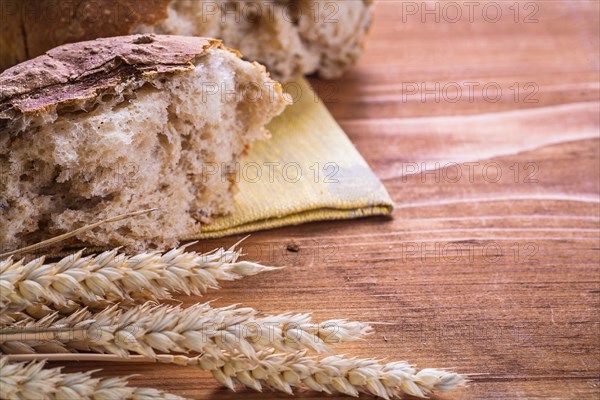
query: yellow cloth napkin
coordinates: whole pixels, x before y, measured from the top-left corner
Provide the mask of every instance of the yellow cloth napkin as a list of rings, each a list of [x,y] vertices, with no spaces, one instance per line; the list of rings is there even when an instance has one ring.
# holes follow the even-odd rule
[[[284,113],[269,124],[268,128],[272,135],[271,139],[255,143],[250,153],[236,169],[239,191],[235,197],[235,208],[231,214],[216,218],[210,223],[203,225],[201,233],[189,239],[213,238],[315,221],[343,219],[390,214],[393,208],[393,202],[382,184],[319,99],[306,80],[302,79],[294,87],[295,102]]]

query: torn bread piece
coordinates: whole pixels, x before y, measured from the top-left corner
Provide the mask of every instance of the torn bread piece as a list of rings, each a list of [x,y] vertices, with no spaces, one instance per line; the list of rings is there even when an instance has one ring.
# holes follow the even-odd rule
[[[157,207],[158,211],[102,226],[77,236],[80,241],[93,245],[106,246],[122,245],[133,251],[176,246],[179,240],[199,232],[201,221],[232,210],[235,183],[231,174],[252,141],[269,136],[264,126],[285,108],[287,101],[279,84],[271,79],[262,65],[241,60],[239,54],[226,48],[217,40],[195,37],[151,35],[133,35],[69,44],[51,50],[46,54],[0,73],[0,250],[12,250],[119,214]]]

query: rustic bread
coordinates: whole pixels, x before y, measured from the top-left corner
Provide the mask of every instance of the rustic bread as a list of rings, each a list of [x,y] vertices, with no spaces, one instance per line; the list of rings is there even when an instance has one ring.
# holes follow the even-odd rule
[[[263,62],[275,78],[288,81],[298,74],[316,73],[325,78],[338,77],[360,57],[362,43],[371,20],[371,0],[279,0],[275,1],[253,0],[82,0],[73,1],[53,0],[21,0],[5,10],[7,21],[3,21],[0,49],[1,69],[6,68],[61,44],[110,36],[138,33],[155,33],[222,38],[226,46],[240,50],[246,59]]]
[[[264,125],[283,110],[287,104],[279,84],[270,79],[263,66],[241,60],[238,54],[226,48],[217,40],[195,37],[148,35],[131,35],[65,45],[51,50],[46,54],[0,73],[0,228],[0,250],[13,249],[119,214],[157,207],[159,211],[100,227],[92,232],[79,235],[79,240],[96,245],[124,245],[131,250],[176,246],[178,238],[188,237],[200,229],[200,220],[231,211],[233,183],[229,174],[253,140],[266,137]]]

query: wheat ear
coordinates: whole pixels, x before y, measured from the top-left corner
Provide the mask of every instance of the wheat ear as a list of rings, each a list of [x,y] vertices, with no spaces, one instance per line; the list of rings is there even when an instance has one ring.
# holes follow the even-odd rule
[[[92,378],[91,372],[79,373],[62,373],[60,368],[43,369],[45,362],[41,361],[14,363],[9,363],[7,357],[0,357],[0,398],[8,400],[37,399],[64,399],[97,400],[101,399],[142,400],[184,400],[181,397],[151,388],[139,388],[126,386],[127,378],[120,377],[107,379]]]
[[[403,393],[425,398],[429,393],[453,391],[467,385],[467,381],[464,376],[445,370],[427,368],[418,371],[406,362],[393,362],[384,364],[372,359],[347,358],[338,355],[320,359],[306,356],[304,352],[278,354],[273,350],[263,350],[253,358],[238,355],[215,358],[208,355],[194,357],[159,354],[156,359],[133,355],[122,358],[116,355],[83,353],[14,355],[6,356],[12,361],[26,361],[39,360],[45,357],[53,361],[133,362],[157,362],[198,368],[211,371],[217,380],[232,389],[239,384],[261,391],[266,387],[292,394],[293,388],[311,388],[316,391],[333,394],[340,393],[356,397],[360,392],[388,399],[402,397]]]
[[[162,254],[158,252],[144,253],[133,256],[127,256],[119,253],[117,249],[84,258],[81,251],[53,263],[45,263],[44,256],[28,262],[10,258],[0,261],[0,309],[5,313],[22,311],[40,302],[52,305],[56,308],[68,306],[70,302],[82,303],[88,306],[111,302],[170,299],[172,293],[182,293],[188,295],[201,295],[209,289],[219,288],[219,281],[230,281],[276,269],[247,261],[237,261],[241,253],[233,248],[215,250],[205,254],[194,252],[186,252],[184,246]]]
[[[305,351],[283,354],[279,354],[273,350],[262,350],[253,359],[241,354],[218,358],[207,355],[190,358],[183,356],[166,356],[159,358],[160,362],[172,363],[209,370],[218,381],[234,391],[237,383],[259,391],[267,387],[293,395],[293,387],[307,387],[312,390],[329,394],[339,393],[356,397],[361,393],[373,395],[386,399],[398,398],[405,394],[424,398],[433,392],[445,392],[455,390],[466,385],[466,381],[464,377],[456,373],[443,370],[429,368],[418,371],[405,361],[384,363],[371,359],[348,358],[340,355],[335,355],[320,359],[306,355]]]
[[[64,318],[53,315],[38,321],[24,320],[13,328],[0,329],[0,350],[8,354],[31,353],[56,353],[74,351],[106,352],[125,357],[132,352],[153,358],[159,353],[201,353],[219,357],[226,351],[236,351],[251,357],[259,350],[272,347],[284,352],[306,349],[322,352],[330,351],[330,344],[358,339],[370,333],[372,329],[367,324],[343,320],[332,320],[312,325],[310,314],[283,314],[272,316],[258,316],[257,311],[251,308],[236,308],[232,306],[221,308],[212,308],[209,303],[195,305],[187,308],[149,303],[126,310],[113,306],[98,313],[92,313],[84,309]]]

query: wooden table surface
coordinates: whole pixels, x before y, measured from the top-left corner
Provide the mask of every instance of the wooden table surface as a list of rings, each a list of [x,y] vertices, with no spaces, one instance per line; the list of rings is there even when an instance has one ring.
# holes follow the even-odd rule
[[[578,0],[545,1],[441,2],[438,15],[424,12],[435,9],[435,2],[383,1],[376,2],[374,22],[362,61],[342,79],[328,82],[312,80],[330,110],[386,186],[397,206],[392,219],[380,218],[303,225],[253,234],[244,244],[248,258],[275,265],[288,265],[288,269],[224,285],[222,290],[186,302],[216,299],[217,306],[238,302],[269,313],[312,310],[318,319],[343,317],[383,323],[367,341],[341,347],[341,353],[408,360],[420,367],[440,367],[473,374],[469,388],[434,398],[451,399],[599,399],[600,393],[600,272],[599,1]],[[290,398],[276,393],[260,394],[245,389],[235,394],[215,384],[208,373],[171,366],[121,364],[105,367],[104,376],[140,373],[131,383],[164,389],[193,398],[236,399]],[[207,249],[236,242],[239,236],[199,243],[196,248]],[[100,366],[83,363],[69,366],[69,371]],[[295,398],[322,398],[320,394],[301,392]],[[300,246],[298,254],[285,250],[290,242]],[[455,22],[457,5],[463,16]]]

